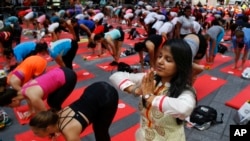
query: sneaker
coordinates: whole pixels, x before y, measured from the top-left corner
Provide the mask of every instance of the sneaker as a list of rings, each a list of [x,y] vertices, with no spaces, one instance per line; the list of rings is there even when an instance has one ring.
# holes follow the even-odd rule
[[[126,57],[127,55],[126,54],[122,52],[120,56],[121,57]]]
[[[110,66],[114,66],[118,65],[118,62],[114,61],[109,64]]]
[[[10,118],[9,117],[5,111],[1,110],[0,113],[0,126],[3,125],[5,126],[3,127],[7,127],[11,125],[12,123],[12,119]]]
[[[207,122],[201,125],[195,124],[194,127],[197,128],[197,129],[202,131],[207,129],[211,126],[211,122]]]

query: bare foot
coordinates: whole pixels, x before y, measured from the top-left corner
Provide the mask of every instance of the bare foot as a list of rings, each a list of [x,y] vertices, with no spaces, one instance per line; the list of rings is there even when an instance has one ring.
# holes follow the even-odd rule
[[[232,66],[232,69],[237,69],[237,66]]]
[[[207,62],[208,65],[212,65],[214,63],[212,62]]]
[[[238,70],[241,70],[239,71],[243,70],[243,67],[239,67]]]

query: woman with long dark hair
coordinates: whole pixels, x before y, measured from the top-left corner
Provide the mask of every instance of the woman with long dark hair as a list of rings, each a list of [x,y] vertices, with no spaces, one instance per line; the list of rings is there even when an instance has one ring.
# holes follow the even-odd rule
[[[151,69],[146,73],[137,73],[117,72],[111,75],[110,80],[115,86],[124,91],[142,97],[139,104],[139,108],[141,116],[140,124],[142,124],[136,133],[136,141],[148,140],[167,141],[185,141],[185,137],[183,120],[191,114],[196,104],[196,96],[195,92],[191,86],[192,84],[192,52],[189,45],[183,39],[170,39],[160,49],[156,61],[155,69]]]

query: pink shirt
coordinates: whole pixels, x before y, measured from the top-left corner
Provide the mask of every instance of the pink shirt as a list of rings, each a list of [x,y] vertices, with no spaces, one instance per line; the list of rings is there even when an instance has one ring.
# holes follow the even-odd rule
[[[43,98],[41,99],[45,99],[49,96],[48,95],[52,93],[64,85],[66,80],[65,79],[65,75],[62,69],[58,68],[56,68],[52,70],[34,79],[38,83],[33,83],[31,84],[29,83],[33,81],[30,81],[23,86],[22,89],[22,93],[25,97],[26,93],[25,92],[28,87],[30,87],[38,85],[42,88],[43,92]]]

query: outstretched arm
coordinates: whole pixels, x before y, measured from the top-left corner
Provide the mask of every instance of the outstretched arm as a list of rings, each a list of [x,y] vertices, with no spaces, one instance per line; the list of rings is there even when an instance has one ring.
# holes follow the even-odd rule
[[[65,67],[65,63],[64,63],[61,55],[58,55],[55,59],[56,63],[61,67]]]
[[[22,83],[20,79],[15,75],[13,74],[10,78],[9,83],[12,88],[18,91],[22,89],[21,88]]]
[[[156,52],[155,45],[151,42],[147,41],[146,44],[146,48],[147,48],[150,59],[150,63],[149,61],[150,64],[150,67],[154,68],[155,66],[156,56]]]
[[[86,32],[87,32],[88,36],[89,38],[91,34],[91,32],[88,27],[82,24],[80,24],[80,28]]]
[[[38,90],[38,88],[33,88],[35,89],[31,91],[33,92],[29,92],[32,90],[27,89],[26,94],[27,102],[28,102],[31,109],[29,110],[34,110],[35,113],[42,111],[48,110],[47,109],[44,102],[42,98],[43,97],[42,90]],[[35,86],[33,87],[37,87],[39,86]]]

